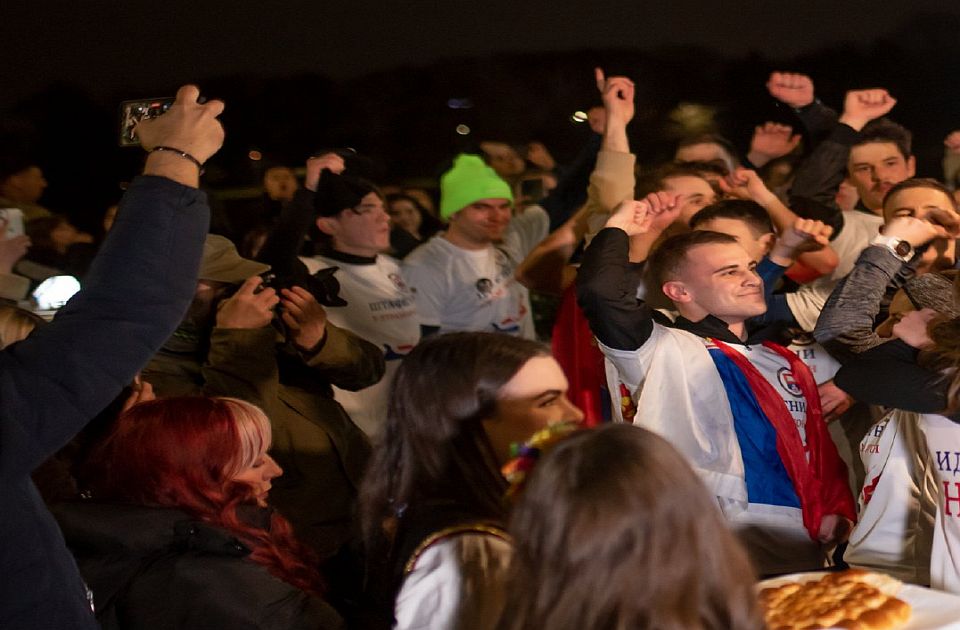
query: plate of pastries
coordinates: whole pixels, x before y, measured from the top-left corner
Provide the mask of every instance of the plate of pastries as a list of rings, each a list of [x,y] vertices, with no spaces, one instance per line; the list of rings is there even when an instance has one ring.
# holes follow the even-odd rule
[[[768,630],[823,630],[830,629],[861,630],[933,630],[960,629],[960,597],[951,594],[901,582],[893,577],[859,568],[844,571],[803,573],[778,577],[760,582],[758,591]]]

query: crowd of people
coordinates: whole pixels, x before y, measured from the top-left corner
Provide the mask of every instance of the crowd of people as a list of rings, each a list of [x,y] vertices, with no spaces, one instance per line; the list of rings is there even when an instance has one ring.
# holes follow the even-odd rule
[[[200,101],[197,87],[183,86],[168,112],[135,127],[147,157],[143,172],[104,216],[102,234],[86,234],[39,204],[46,184],[38,164],[18,154],[0,159],[0,406],[0,556],[6,578],[0,592],[0,628],[677,628],[705,630],[764,628],[755,582],[765,577],[854,565],[908,582],[960,594],[960,289],[956,249],[960,231],[960,130],[945,136],[944,181],[917,178],[909,131],[888,117],[898,101],[884,89],[850,90],[839,113],[817,99],[811,77],[777,71],[766,84],[770,96],[794,112],[798,127],[760,120],[747,151],[712,133],[684,139],[670,163],[639,169],[629,144],[636,88],[630,79],[595,71],[601,105],[589,111],[590,136],[573,162],[560,166],[541,142],[521,147],[491,140],[453,158],[434,191],[369,182],[348,150],[306,157],[301,173],[279,164],[265,170],[262,202],[213,218],[200,184],[203,166],[223,144],[220,100]],[[83,288],[49,321],[30,312],[29,294],[42,280],[62,273],[78,277]],[[556,313],[536,313],[543,295],[557,299]],[[546,318],[553,328],[547,339],[536,331]]]

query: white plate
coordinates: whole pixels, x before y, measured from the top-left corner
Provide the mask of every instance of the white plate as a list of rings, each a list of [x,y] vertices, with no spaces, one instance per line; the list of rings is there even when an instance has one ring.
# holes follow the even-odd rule
[[[911,584],[904,584],[896,596],[911,605],[912,613],[910,620],[901,630],[960,630],[960,596]],[[802,582],[818,580],[828,572],[811,572],[781,576],[759,582],[758,589],[779,586],[789,582]]]

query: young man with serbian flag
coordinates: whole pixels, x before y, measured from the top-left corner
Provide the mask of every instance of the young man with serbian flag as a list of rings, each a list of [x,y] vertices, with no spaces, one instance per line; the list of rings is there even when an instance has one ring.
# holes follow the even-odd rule
[[[585,252],[577,281],[579,302],[607,360],[609,389],[616,397],[615,412],[630,407],[636,414],[619,418],[658,432],[685,454],[715,497],[724,516],[746,546],[761,575],[822,568],[833,546],[845,540],[855,518],[854,502],[847,483],[847,473],[823,422],[816,385],[811,373],[795,354],[773,341],[779,331],[770,327],[754,330],[748,320],[766,312],[764,287],[750,256],[732,236],[706,230],[667,238],[642,265],[629,262],[630,239],[665,221],[679,207],[676,196],[661,192],[621,204]],[[680,313],[674,320],[652,309],[635,297],[643,268]],[[633,404],[621,405],[622,393]]]

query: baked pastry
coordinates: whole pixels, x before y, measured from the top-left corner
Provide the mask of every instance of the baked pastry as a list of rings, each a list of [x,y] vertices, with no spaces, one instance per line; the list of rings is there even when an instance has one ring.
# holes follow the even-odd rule
[[[792,582],[776,587],[762,589],[759,595],[768,630],[808,630],[834,628],[842,628],[850,630],[892,630],[901,627],[909,621],[911,614],[911,605],[895,597],[901,583],[890,577],[859,569],[851,569],[846,571],[828,574],[818,580],[803,582]]]

